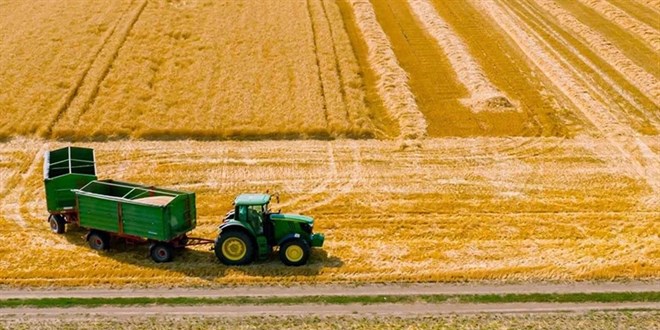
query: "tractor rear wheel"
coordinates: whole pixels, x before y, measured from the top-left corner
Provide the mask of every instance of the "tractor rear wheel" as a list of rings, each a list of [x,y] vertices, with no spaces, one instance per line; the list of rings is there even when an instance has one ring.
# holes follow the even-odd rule
[[[248,235],[240,231],[231,231],[222,232],[216,241],[215,246],[215,253],[217,258],[225,265],[244,265],[252,262],[254,253],[254,247],[252,241]]]
[[[50,215],[49,220],[49,224],[52,232],[59,234],[61,234],[65,232],[65,228],[66,222],[64,218],[60,215]]]
[[[160,242],[153,244],[150,248],[150,253],[151,257],[155,262],[159,263],[168,262],[172,261],[173,257],[173,250],[170,244]]]
[[[92,231],[88,236],[87,240],[90,247],[91,248],[95,250],[104,250],[108,249],[109,245],[109,235],[106,233],[98,231]]]
[[[279,253],[279,257],[282,262],[283,263],[288,266],[300,266],[306,264],[308,259],[310,255],[310,249],[308,244],[302,239],[293,239],[288,241],[287,241],[280,246]]]

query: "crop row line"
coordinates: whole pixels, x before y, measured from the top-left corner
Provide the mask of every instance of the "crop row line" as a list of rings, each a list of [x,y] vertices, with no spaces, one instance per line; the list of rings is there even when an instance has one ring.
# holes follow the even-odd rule
[[[409,87],[407,74],[399,64],[386,34],[380,26],[371,3],[367,0],[348,0],[355,16],[357,25],[366,43],[368,51],[368,60],[372,69],[377,75],[377,87],[383,101],[391,116],[396,119],[399,123],[402,138],[410,139],[423,138],[426,134],[427,124],[423,114],[419,110],[413,94]]]

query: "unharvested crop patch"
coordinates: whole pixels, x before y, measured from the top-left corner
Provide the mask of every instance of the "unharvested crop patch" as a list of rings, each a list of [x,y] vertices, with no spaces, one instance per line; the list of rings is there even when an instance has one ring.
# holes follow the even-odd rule
[[[55,132],[55,136],[76,139],[116,137],[136,137],[154,139],[175,139],[179,137],[224,138],[367,137],[374,135],[368,109],[364,102],[364,94],[356,58],[352,52],[337,6],[332,2],[312,0],[307,2],[227,1],[197,1],[185,6],[177,6],[164,1],[149,2],[127,38],[90,104],[83,105],[84,111],[73,109],[60,120],[61,130]]]
[[[2,70],[0,77],[0,138],[19,135],[46,134],[57,117],[74,96],[92,61],[98,48],[103,44],[108,31],[112,30],[121,14],[130,4],[130,0],[112,1],[70,1],[53,3],[42,1],[8,1],[0,13],[0,66]]]

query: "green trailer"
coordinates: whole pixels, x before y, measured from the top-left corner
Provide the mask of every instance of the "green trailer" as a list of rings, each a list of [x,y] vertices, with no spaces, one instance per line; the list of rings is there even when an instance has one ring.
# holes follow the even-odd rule
[[[174,248],[181,248],[193,243],[187,235],[196,225],[195,194],[110,180],[94,180],[81,188],[73,190],[76,196],[79,226],[90,229],[87,239],[91,248],[99,250],[107,249],[112,236],[118,237],[135,242],[146,242],[150,244],[150,255],[155,262],[166,262],[172,259]],[[200,239],[195,239],[194,243],[200,243]]]
[[[44,165],[46,195],[51,231],[58,233],[64,233],[67,222],[89,230],[86,238],[91,248],[98,250],[108,249],[112,238],[118,237],[133,242],[149,243],[151,258],[157,262],[166,262],[172,260],[174,249],[189,245],[210,244],[214,241],[200,238],[191,238],[186,235],[196,227],[195,193],[184,192],[110,180],[97,180],[93,149],[67,147],[46,153]]]
[[[52,231],[60,234],[65,232],[65,224],[70,223],[78,223],[78,212],[76,208],[76,198],[73,190],[81,188],[92,181],[97,180],[94,149],[75,147],[66,147],[59,149],[46,152],[44,156],[44,182],[47,207],[49,214],[48,220]]]

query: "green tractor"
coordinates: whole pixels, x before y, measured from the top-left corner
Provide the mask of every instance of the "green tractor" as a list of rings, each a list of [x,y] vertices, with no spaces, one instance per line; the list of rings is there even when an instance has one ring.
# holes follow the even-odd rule
[[[241,194],[234,201],[234,209],[228,213],[219,228],[220,233],[215,242],[215,254],[220,261],[227,265],[241,265],[248,264],[255,260],[264,260],[268,258],[275,247],[279,246],[279,258],[286,266],[298,266],[306,264],[309,257],[311,247],[322,247],[324,240],[324,234],[312,233],[314,221],[312,217],[301,215],[274,213],[270,211],[269,206],[271,199],[271,194]]]

